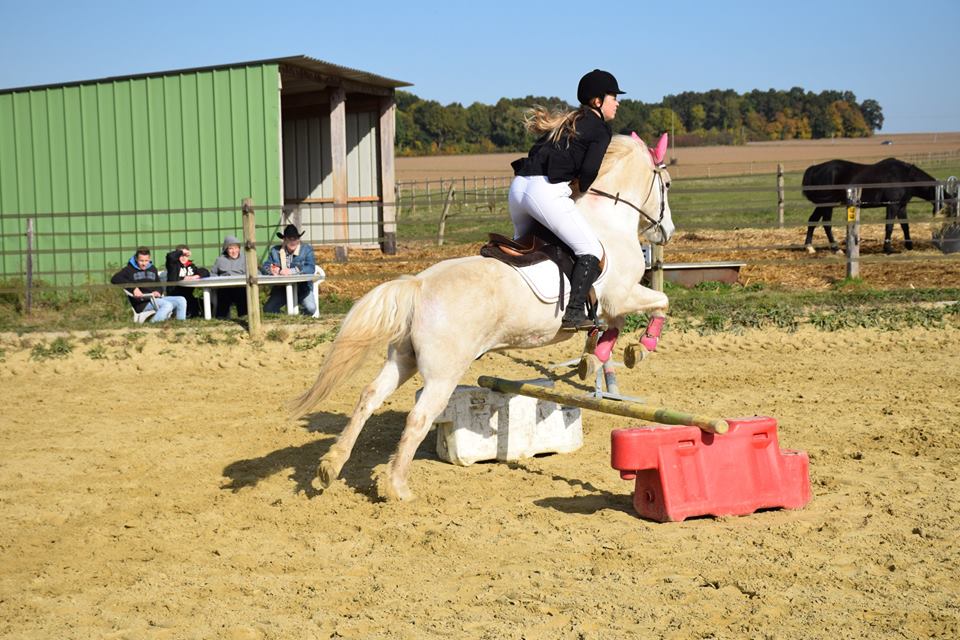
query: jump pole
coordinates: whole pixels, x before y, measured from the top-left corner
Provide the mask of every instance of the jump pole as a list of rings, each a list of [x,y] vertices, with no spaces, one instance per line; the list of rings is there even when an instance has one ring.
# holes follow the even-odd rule
[[[662,424],[696,426],[706,432],[720,434],[727,432],[729,426],[726,420],[682,412],[655,406],[626,401],[615,401],[602,398],[575,396],[556,392],[541,386],[481,375],[478,380],[479,386],[503,393],[517,394],[554,402],[567,406],[573,406],[605,413],[653,421]]]

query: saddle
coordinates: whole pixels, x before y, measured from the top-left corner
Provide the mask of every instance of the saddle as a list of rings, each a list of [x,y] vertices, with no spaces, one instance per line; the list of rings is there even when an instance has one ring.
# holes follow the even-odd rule
[[[545,228],[540,228],[533,233],[529,233],[515,240],[497,233],[489,233],[487,243],[480,248],[480,256],[496,259],[517,269],[547,261],[553,262],[558,268],[560,310],[564,310],[565,290],[565,280],[571,279],[576,257],[572,250],[551,232]],[[588,309],[593,313],[594,300],[588,299]]]

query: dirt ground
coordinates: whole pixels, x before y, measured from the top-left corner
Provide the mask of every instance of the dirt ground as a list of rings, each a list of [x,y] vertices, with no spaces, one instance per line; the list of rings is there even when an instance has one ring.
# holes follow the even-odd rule
[[[686,147],[671,149],[668,156],[676,161],[669,167],[673,179],[753,173],[774,173],[778,163],[783,163],[786,171],[803,170],[812,163],[839,158],[871,163],[891,155],[911,162],[920,162],[947,154],[955,158],[960,151],[960,132],[885,135],[881,132],[871,138],[756,142],[740,146],[720,146]],[[511,162],[523,153],[498,153],[449,156],[399,157],[396,161],[396,176],[399,181],[449,178],[495,176],[512,176]],[[891,141],[891,145],[883,145],[883,141]]]
[[[284,342],[249,343],[243,335],[167,329],[74,338],[75,350],[63,360],[31,360],[30,338],[1,335],[0,346],[0,636],[11,638],[667,638],[960,638],[960,531],[958,326],[933,330],[764,331],[708,336],[668,331],[659,352],[632,371],[619,369],[621,389],[653,403],[722,416],[774,415],[779,421],[780,446],[808,451],[813,499],[805,509],[660,524],[639,519],[631,509],[631,486],[609,467],[609,431],[636,421],[585,412],[585,445],[576,453],[458,468],[438,460],[431,432],[414,461],[410,484],[419,499],[402,505],[377,501],[371,476],[393,451],[419,380],[410,381],[370,420],[339,482],[321,495],[314,487],[316,463],[338,434],[375,365],[369,362],[303,421],[285,420],[281,404],[310,384],[326,347],[297,350],[326,328],[290,325]],[[523,379],[543,374],[543,365],[571,358],[579,346],[572,341],[557,347],[487,355],[473,365],[464,384],[484,373]]]

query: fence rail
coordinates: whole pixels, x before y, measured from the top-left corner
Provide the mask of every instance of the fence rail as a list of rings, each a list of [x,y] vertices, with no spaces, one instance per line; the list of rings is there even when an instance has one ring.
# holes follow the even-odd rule
[[[107,283],[111,274],[123,265],[137,246],[148,245],[160,255],[181,242],[184,235],[201,233],[201,242],[192,245],[200,264],[209,264],[219,251],[224,234],[241,235],[242,209],[237,207],[97,212],[41,212],[0,215],[0,239],[18,239],[17,248],[0,255],[0,292],[17,293],[26,298],[39,280],[45,290],[57,290],[49,281],[54,280],[65,289]],[[795,243],[792,238],[761,243],[721,242],[685,247],[682,252],[694,255],[750,254],[755,264],[766,263],[759,253],[803,248],[800,239],[813,206],[804,197],[798,174],[780,173],[755,177],[748,181],[718,178],[674,181],[669,197],[679,234],[780,229],[798,231]],[[488,231],[510,233],[511,225],[506,206],[510,177],[487,177],[402,181],[396,184],[396,203],[367,202],[350,203],[368,213],[370,220],[383,221],[383,206],[396,206],[396,237],[408,250],[439,244],[461,245],[483,241]],[[256,231],[261,260],[278,230],[291,221],[321,237],[339,223],[307,214],[307,205],[258,205]],[[363,266],[376,263],[377,277],[387,278],[416,270],[437,257],[380,257],[351,260],[361,273],[329,274],[328,284],[370,279]],[[865,210],[856,214],[861,232],[868,232],[884,224],[906,222],[900,219],[886,221],[881,210]],[[375,246],[386,240],[381,223],[364,228],[367,234],[352,237],[365,246]],[[956,182],[940,180],[933,183],[903,183],[912,186],[937,186],[943,189],[957,216]],[[906,216],[916,222],[940,223],[914,203]],[[874,187],[878,184],[807,187],[807,191]],[[310,203],[310,210],[333,208],[333,203]],[[665,254],[668,261],[677,250],[671,245]],[[846,207],[849,195],[834,204]],[[147,227],[140,224],[145,218],[156,221]],[[860,256],[859,260],[869,264],[873,256]],[[335,243],[315,243],[316,248]],[[929,256],[914,259],[935,261]]]

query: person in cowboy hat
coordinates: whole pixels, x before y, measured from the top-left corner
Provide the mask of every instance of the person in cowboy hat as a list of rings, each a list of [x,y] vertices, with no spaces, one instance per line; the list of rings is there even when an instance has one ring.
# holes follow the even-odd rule
[[[540,136],[527,156],[511,163],[515,173],[508,195],[510,213],[517,238],[529,232],[538,222],[550,230],[573,251],[577,258],[571,278],[570,296],[561,325],[562,330],[574,330],[593,327],[594,323],[585,312],[586,297],[599,274],[603,249],[598,239],[574,204],[571,183],[576,181],[579,192],[586,192],[597,175],[603,158],[612,137],[612,131],[608,122],[615,117],[619,103],[617,96],[622,94],[615,77],[608,72],[594,69],[580,79],[577,92],[580,108],[570,111],[549,112],[539,106],[529,110],[524,121],[528,130]]]
[[[304,232],[298,232],[295,225],[289,223],[281,233],[276,233],[277,237],[282,239],[284,243],[272,247],[267,258],[261,268],[261,274],[270,275],[311,274],[317,272],[313,248],[300,240]],[[309,282],[304,282],[297,285],[297,298],[301,313],[312,316],[317,311],[317,302],[313,294],[313,288]],[[268,313],[278,313],[286,304],[285,286],[273,286],[263,310]]]

